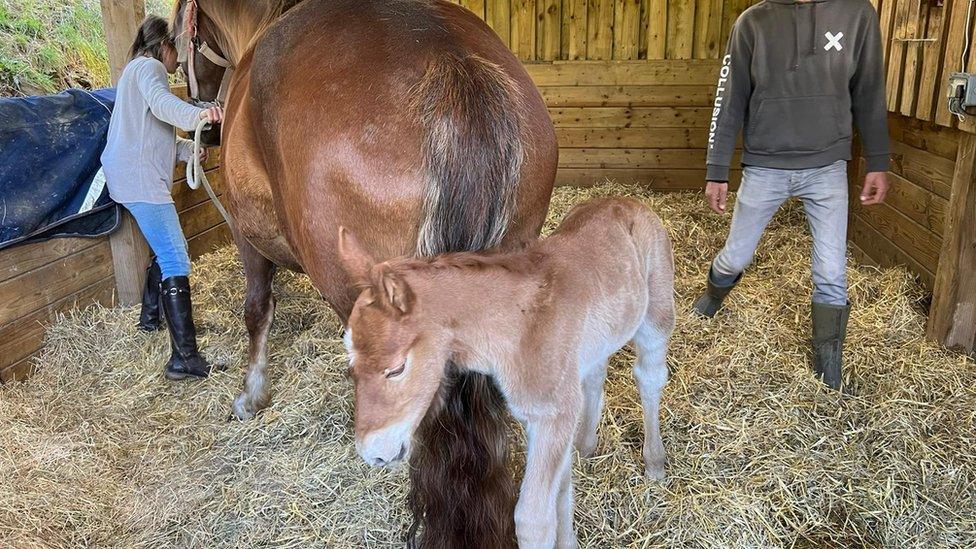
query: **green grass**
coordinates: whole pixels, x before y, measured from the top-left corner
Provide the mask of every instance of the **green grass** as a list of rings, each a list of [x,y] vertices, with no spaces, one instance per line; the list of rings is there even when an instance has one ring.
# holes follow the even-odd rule
[[[95,88],[109,85],[109,73],[99,0],[0,0],[0,96],[15,96],[54,93],[69,87]],[[173,0],[147,0],[147,12],[167,15]]]

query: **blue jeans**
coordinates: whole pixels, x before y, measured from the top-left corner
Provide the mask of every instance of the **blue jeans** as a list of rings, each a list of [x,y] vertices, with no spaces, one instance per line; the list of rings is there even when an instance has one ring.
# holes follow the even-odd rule
[[[730,233],[725,246],[712,264],[715,281],[721,285],[728,285],[751,263],[762,234],[775,213],[788,198],[797,197],[802,201],[813,239],[812,259],[813,301],[821,304],[847,306],[847,283],[846,279],[848,198],[847,162],[839,161],[826,167],[800,170],[790,170],[754,167],[746,167],[736,201]]]
[[[156,255],[162,274],[163,280],[176,276],[189,276],[191,266],[187,245],[174,204],[156,204],[141,202],[125,203],[123,206],[131,212],[154,254]]]

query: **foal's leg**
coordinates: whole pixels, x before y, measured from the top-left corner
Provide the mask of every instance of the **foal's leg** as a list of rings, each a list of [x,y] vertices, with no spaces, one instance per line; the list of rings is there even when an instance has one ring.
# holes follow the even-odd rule
[[[564,461],[561,476],[561,484],[557,506],[558,519],[556,545],[557,549],[575,549],[579,546],[573,523],[574,515],[574,498],[572,478],[572,451],[568,452]]]
[[[556,545],[559,521],[558,506],[572,450],[572,441],[577,413],[573,413],[551,418],[529,421],[527,431],[528,445],[526,470],[515,511],[516,535],[520,549],[550,549]]]
[[[275,303],[272,293],[272,285],[275,266],[242,238],[238,238],[238,245],[243,264],[246,281],[245,321],[249,334],[249,363],[242,394],[237,397],[233,406],[236,417],[242,420],[253,418],[255,414],[268,406],[270,402],[270,391],[267,386],[267,341],[274,315]]]
[[[604,396],[604,388],[608,362],[604,360],[593,365],[581,372],[584,403],[581,419],[576,433],[575,446],[581,457],[589,457],[593,455],[598,441],[597,432],[603,406]]]
[[[633,340],[637,351],[637,360],[634,371],[642,403],[644,418],[645,440],[643,451],[646,475],[652,479],[663,480],[665,476],[665,453],[660,432],[660,404],[661,394],[668,378],[668,372],[666,359],[670,329],[660,328],[647,321],[637,332]]]

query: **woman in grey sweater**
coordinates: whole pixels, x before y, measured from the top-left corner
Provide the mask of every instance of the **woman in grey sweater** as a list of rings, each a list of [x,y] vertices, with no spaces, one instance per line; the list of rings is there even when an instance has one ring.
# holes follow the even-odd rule
[[[185,102],[170,92],[168,78],[177,69],[177,51],[171,40],[167,21],[150,15],[141,25],[131,49],[130,60],[124,69],[117,85],[117,98],[109,129],[106,147],[101,158],[111,197],[131,212],[156,257],[148,272],[140,329],[153,330],[160,328],[159,305],[161,299],[172,346],[172,355],[166,366],[166,377],[173,380],[208,377],[211,367],[198,351],[189,288],[190,263],[187,246],[171,194],[173,168],[176,162],[190,160],[193,153],[193,142],[176,137],[174,127],[187,131],[193,131],[201,119],[216,123],[222,120],[220,107],[200,108]]]

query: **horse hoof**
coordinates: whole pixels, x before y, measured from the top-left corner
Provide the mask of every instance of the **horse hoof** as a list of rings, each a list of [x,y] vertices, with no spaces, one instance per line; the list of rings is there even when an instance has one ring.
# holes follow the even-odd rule
[[[664,464],[649,465],[645,467],[645,475],[648,480],[657,481],[664,481],[666,477]]]
[[[235,399],[233,407],[234,414],[237,419],[243,421],[247,421],[253,419],[257,412],[249,402],[247,396],[242,394]]]

